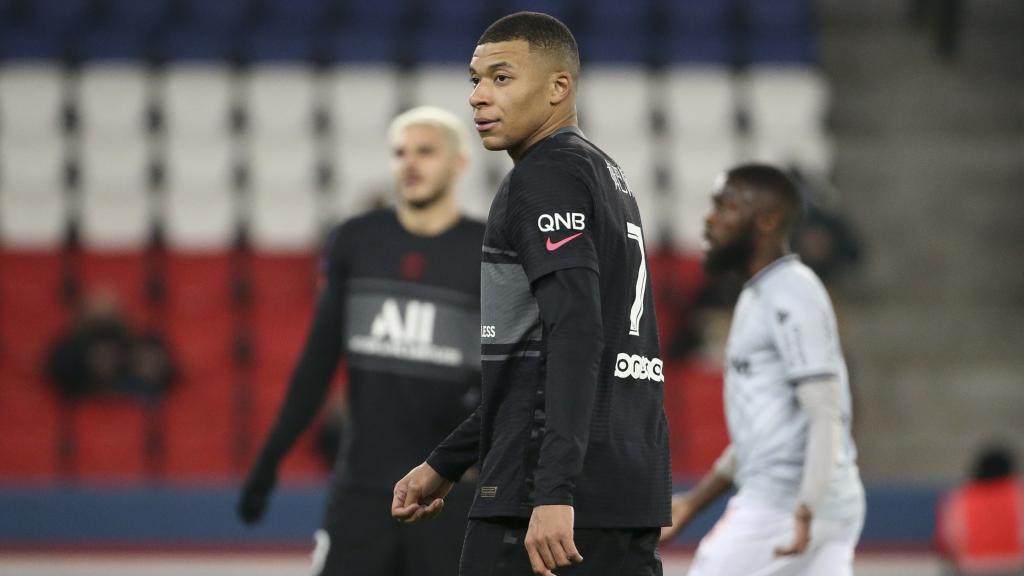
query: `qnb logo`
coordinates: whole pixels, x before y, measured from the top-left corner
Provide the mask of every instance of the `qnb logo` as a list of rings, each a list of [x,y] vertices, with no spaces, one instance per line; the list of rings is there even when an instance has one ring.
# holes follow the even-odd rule
[[[581,213],[557,213],[553,214],[542,214],[538,219],[538,227],[541,232],[550,232],[562,230],[574,230],[581,231],[585,229],[585,214]]]
[[[406,302],[404,312],[396,299],[386,299],[379,313],[372,320],[368,335],[357,335],[349,338],[349,348],[353,353],[449,366],[457,366],[462,363],[463,353],[457,348],[438,346],[434,344],[436,306],[432,303],[413,300]]]
[[[630,378],[638,380],[649,380],[655,382],[664,382],[663,367],[662,360],[657,358],[649,359],[647,357],[623,353],[619,353],[616,360],[614,376],[618,378]]]

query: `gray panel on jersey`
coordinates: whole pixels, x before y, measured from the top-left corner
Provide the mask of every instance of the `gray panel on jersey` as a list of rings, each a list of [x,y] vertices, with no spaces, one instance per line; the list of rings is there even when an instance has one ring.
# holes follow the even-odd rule
[[[433,379],[463,379],[468,371],[478,371],[480,362],[478,333],[479,315],[477,300],[465,294],[436,287],[389,281],[360,279],[349,282],[346,304],[345,344],[350,364],[358,368]]]
[[[516,344],[532,340],[540,341],[542,334],[538,306],[531,290],[527,276],[521,264],[515,263],[495,263],[486,261],[481,264],[481,308],[482,344],[487,345],[501,345]],[[487,329],[493,326],[493,331]]]

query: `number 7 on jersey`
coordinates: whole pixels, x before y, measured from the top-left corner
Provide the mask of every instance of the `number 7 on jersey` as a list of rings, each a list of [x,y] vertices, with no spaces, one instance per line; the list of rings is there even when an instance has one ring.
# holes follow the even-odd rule
[[[644,304],[647,278],[645,248],[642,231],[641,227],[632,223],[626,222],[627,237],[636,241],[638,245],[640,253],[640,260],[635,291],[635,297],[630,312],[630,324],[629,335],[639,335],[639,331],[640,321],[644,312]]]

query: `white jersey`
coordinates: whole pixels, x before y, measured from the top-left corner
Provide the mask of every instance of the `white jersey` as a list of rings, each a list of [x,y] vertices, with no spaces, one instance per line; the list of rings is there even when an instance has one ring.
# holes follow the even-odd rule
[[[863,492],[856,463],[856,450],[850,433],[851,405],[847,370],[840,346],[834,311],[829,297],[818,277],[793,254],[777,260],[763,269],[745,285],[735,310],[726,350],[725,405],[728,427],[737,458],[735,481],[744,495],[790,510],[795,508],[802,478],[808,434],[808,420],[796,398],[796,387],[801,381],[816,377],[831,376],[839,379],[841,391],[842,444],[826,495],[815,514],[823,516],[849,516],[863,509]]]

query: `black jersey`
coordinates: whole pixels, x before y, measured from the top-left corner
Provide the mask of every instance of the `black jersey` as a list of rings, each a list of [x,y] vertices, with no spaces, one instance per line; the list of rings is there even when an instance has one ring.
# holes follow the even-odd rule
[[[603,342],[593,399],[590,417],[589,439],[581,471],[572,483],[576,527],[651,527],[669,524],[671,483],[667,424],[663,408],[663,378],[653,301],[638,206],[620,167],[576,130],[568,127],[530,148],[505,179],[491,207],[484,239],[481,272],[482,402],[478,410],[436,450],[428,461],[448,477],[468,465],[470,448],[479,449],[480,469],[479,487],[471,517],[529,516],[534,505],[534,484],[546,421],[544,394],[547,349],[534,290],[540,278],[563,269],[586,268],[599,274]]]
[[[476,267],[484,226],[466,218],[436,237],[420,237],[405,231],[393,210],[379,210],[351,220],[337,227],[329,236],[321,266],[325,280],[306,347],[294,372],[285,403],[260,459],[274,464],[284,455],[318,409],[340,357],[347,357],[349,421],[334,481],[340,486],[389,489],[478,405],[479,396],[479,275]]]

